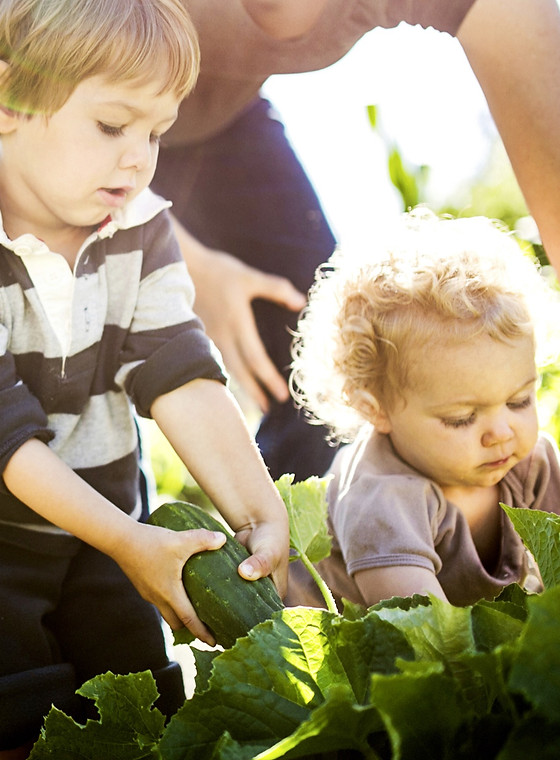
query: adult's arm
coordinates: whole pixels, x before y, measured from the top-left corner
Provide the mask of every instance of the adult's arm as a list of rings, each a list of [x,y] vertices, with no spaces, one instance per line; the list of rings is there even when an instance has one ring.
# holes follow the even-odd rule
[[[322,12],[328,4],[328,0],[242,0],[242,4],[255,23],[265,32],[276,39],[287,39],[296,38],[305,34],[313,27]]]
[[[537,224],[549,259],[560,276],[560,11],[556,0],[477,0],[462,23],[457,36],[480,83],[529,209]]]
[[[177,220],[172,219],[181,250],[196,288],[195,310],[204,323],[207,332],[220,351],[227,369],[245,391],[264,412],[269,408],[268,392],[280,402],[287,400],[289,396],[287,384],[269,357],[259,335],[250,302],[257,298],[267,299],[293,311],[298,311],[304,307],[306,301],[305,296],[296,289],[287,278],[262,272],[241,262],[230,254],[209,249],[196,240]]]

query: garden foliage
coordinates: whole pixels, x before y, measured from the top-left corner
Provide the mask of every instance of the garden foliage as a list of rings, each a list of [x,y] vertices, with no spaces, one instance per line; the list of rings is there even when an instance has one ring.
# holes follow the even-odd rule
[[[540,594],[528,595],[517,585],[510,586],[496,599],[461,608],[431,597],[395,598],[364,611],[349,604],[342,615],[325,609],[294,607],[278,612],[224,652],[195,650],[197,675],[196,692],[168,722],[153,705],[158,692],[149,672],[120,676],[104,673],[83,685],[79,693],[96,701],[100,719],[80,725],[54,707],[46,718],[42,735],[32,751],[31,759],[136,760],[236,760],[313,757],[412,760],[518,759],[532,757],[547,760],[560,757],[560,518],[548,513],[504,507],[541,569],[546,589]],[[293,519],[297,554],[316,558],[329,549],[323,530],[325,481],[316,478],[293,486],[288,475],[277,483]]]

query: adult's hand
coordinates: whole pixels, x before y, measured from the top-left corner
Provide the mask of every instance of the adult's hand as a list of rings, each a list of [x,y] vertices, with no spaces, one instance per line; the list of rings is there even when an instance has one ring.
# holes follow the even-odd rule
[[[549,259],[560,277],[560,215],[557,208],[560,191],[560,13],[557,0],[476,0],[459,29],[457,36],[480,83],[528,206],[537,224]]]
[[[206,331],[220,351],[227,369],[243,389],[258,405],[263,412],[267,412],[269,405],[268,393],[281,402],[289,399],[289,391],[285,380],[268,355],[259,335],[251,304],[254,299],[260,298],[272,301],[293,311],[301,311],[307,300],[285,277],[265,273],[245,264],[226,252],[212,250],[205,247],[191,235],[174,218],[174,225],[183,256],[189,268],[196,290],[195,310],[205,324]]]

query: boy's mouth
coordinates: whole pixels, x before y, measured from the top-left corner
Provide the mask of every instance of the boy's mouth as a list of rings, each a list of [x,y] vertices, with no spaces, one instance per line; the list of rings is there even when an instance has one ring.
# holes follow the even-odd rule
[[[123,205],[129,194],[134,189],[131,187],[124,186],[122,187],[117,187],[113,188],[109,187],[105,188],[100,188],[98,192],[103,198],[105,204],[111,207],[118,207]]]

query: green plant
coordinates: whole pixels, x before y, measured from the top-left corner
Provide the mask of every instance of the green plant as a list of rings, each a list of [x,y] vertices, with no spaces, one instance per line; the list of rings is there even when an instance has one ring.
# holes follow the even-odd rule
[[[196,650],[197,678],[195,693],[168,723],[154,706],[156,688],[149,672],[118,677],[108,672],[84,684],[79,693],[94,699],[101,717],[81,727],[54,707],[46,718],[42,735],[32,751],[31,760],[78,758],[85,760],[138,760],[148,758],[163,760],[268,760],[315,756],[368,758],[372,760],[513,760],[529,757],[551,760],[560,756],[560,517],[540,511],[505,508],[541,568],[546,588],[542,594],[529,596],[517,585],[510,586],[496,599],[460,609],[433,597],[396,598],[365,610],[349,605],[342,615],[323,609],[296,607],[277,611],[224,652]],[[292,519],[305,519],[295,530],[301,553],[318,555],[326,549],[321,515],[325,481],[318,479],[294,485],[286,475],[280,485]]]

